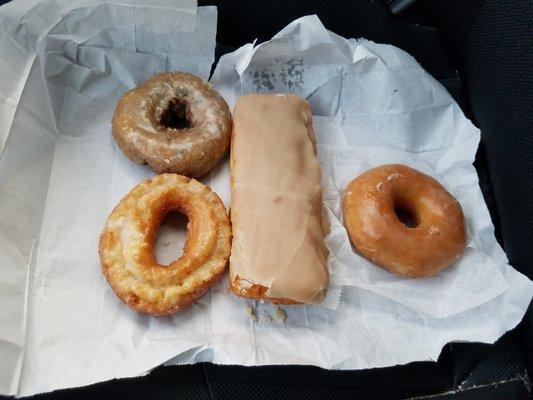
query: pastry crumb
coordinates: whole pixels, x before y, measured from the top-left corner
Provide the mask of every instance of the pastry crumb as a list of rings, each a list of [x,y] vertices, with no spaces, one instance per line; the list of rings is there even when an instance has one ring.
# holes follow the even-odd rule
[[[287,319],[287,315],[286,311],[282,309],[279,305],[275,305],[276,317],[282,321],[284,321]]]
[[[256,321],[257,319],[257,317],[255,309],[252,306],[248,306],[246,311],[248,315],[252,320]]]

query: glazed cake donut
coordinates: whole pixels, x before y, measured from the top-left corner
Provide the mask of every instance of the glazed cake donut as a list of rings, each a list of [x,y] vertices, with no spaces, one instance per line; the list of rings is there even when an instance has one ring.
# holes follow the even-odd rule
[[[141,182],[125,196],[110,214],[100,237],[99,248],[102,270],[110,285],[120,299],[135,310],[155,315],[168,314],[184,308],[206,292],[209,288],[224,272],[230,253],[231,231],[229,219],[224,206],[219,197],[206,186],[196,180],[175,174],[162,174]],[[161,221],[170,211],[180,211],[188,217],[187,236],[182,257],[166,266],[157,263],[153,249],[156,232]]]
[[[139,164],[147,163],[156,173],[173,172],[193,177],[201,177],[211,170],[226,153],[229,145],[232,126],[230,110],[226,102],[208,83],[193,75],[183,72],[169,72],[155,75],[146,82],[124,94],[116,108],[112,123],[112,133],[119,147],[127,157]]]
[[[413,278],[431,276],[446,268],[460,257],[466,246],[466,238],[464,217],[459,203],[441,184],[429,176],[403,165],[396,164],[379,166],[364,173],[349,183],[344,194],[342,207],[345,225],[350,239],[356,250],[366,258],[398,275]]]

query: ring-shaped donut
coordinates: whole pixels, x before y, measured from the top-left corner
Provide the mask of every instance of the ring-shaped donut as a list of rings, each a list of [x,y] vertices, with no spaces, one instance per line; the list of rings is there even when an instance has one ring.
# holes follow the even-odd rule
[[[423,277],[433,275],[447,267],[459,258],[466,245],[466,238],[464,217],[459,203],[441,184],[431,177],[404,165],[395,164],[380,166],[363,173],[348,184],[343,199],[343,216],[349,237],[356,250],[368,259],[392,272],[405,277]],[[412,226],[407,226],[398,216],[402,214],[408,214]]]
[[[193,177],[203,176],[213,168],[227,152],[230,140],[232,125],[231,113],[225,100],[206,82],[191,74],[183,72],[168,72],[155,75],[144,83],[124,94],[117,105],[112,123],[112,133],[119,147],[127,157],[139,164],[147,163],[156,173],[171,172]]]
[[[175,174],[162,174],[141,182],[126,195],[110,214],[100,237],[99,248],[102,270],[110,285],[121,300],[135,310],[155,315],[168,314],[184,308],[206,292],[209,288],[224,272],[230,253],[231,231],[229,219],[224,206],[219,197],[206,186],[196,180]],[[166,266],[157,263],[153,248],[157,230],[162,220],[170,211],[178,211],[188,216],[187,235],[182,257]]]

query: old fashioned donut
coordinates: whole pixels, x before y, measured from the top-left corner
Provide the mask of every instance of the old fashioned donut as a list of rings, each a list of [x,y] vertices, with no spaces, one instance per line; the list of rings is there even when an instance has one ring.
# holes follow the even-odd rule
[[[379,265],[400,276],[416,278],[434,275],[454,262],[459,258],[466,246],[466,240],[464,216],[457,200],[439,183],[431,177],[404,165],[395,164],[380,166],[367,171],[350,182],[346,189],[342,205],[344,220],[351,242],[359,253]]]
[[[209,288],[222,274],[225,269],[230,253],[231,231],[229,219],[222,201],[210,188],[195,180],[175,174],[163,174],[141,182],[122,199],[109,216],[100,237],[99,250],[103,273],[118,297],[133,309],[155,315],[168,314],[184,308],[206,292]],[[156,232],[161,221],[170,211],[178,211],[188,216],[187,235],[182,257],[166,266],[157,263],[153,249]]]
[[[226,102],[208,83],[193,75],[183,72],[169,72],[155,75],[146,82],[124,94],[117,105],[112,123],[112,133],[119,147],[127,157],[139,164],[147,163],[156,173],[173,172],[193,177],[200,177],[210,171],[226,153],[229,145],[232,126],[230,110]]]

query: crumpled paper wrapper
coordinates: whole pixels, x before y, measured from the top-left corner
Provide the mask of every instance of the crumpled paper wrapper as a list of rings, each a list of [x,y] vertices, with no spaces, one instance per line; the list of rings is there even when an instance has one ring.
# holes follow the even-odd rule
[[[271,41],[255,47],[248,45],[221,59],[211,81],[232,105],[241,94],[252,92],[287,92],[299,94],[310,102],[314,115],[314,124],[323,176],[324,206],[331,223],[331,232],[325,240],[331,255],[329,261],[333,286],[356,286],[383,296],[436,318],[445,318],[483,304],[510,289],[505,274],[508,267],[505,255],[497,243],[488,211],[484,204],[473,162],[480,137],[479,132],[465,116],[449,94],[406,53],[392,46],[379,44],[364,40],[347,40],[327,31],[316,17],[310,16],[295,21],[275,36]],[[344,189],[353,178],[373,167],[393,163],[405,164],[432,176],[442,183],[460,202],[467,221],[468,247],[461,259],[451,267],[432,278],[409,280],[390,273],[357,254],[352,247],[342,221],[341,201]]]
[[[88,384],[117,377],[142,375],[157,365],[205,361],[241,365],[306,364],[345,369],[378,367],[436,358],[444,344],[454,340],[492,342],[521,320],[533,293],[531,282],[506,264],[505,256],[493,238],[493,229],[471,164],[480,135],[442,87],[424,72],[411,57],[396,48],[364,41],[347,40],[327,31],[316,17],[305,17],[290,24],[270,41],[255,48],[251,43],[222,58],[211,81],[231,104],[244,92],[278,91],[299,93],[309,100],[316,115],[314,123],[323,170],[324,206],[334,228],[325,241],[332,254],[330,262],[332,284],[327,307],[311,306],[274,307],[231,296],[226,277],[186,312],[159,318],[134,313],[118,301],[100,272],[96,243],[104,222],[115,203],[141,179],[154,175],[149,168],[132,163],[118,150],[110,134],[110,121],[117,100],[123,93],[155,73],[173,69],[188,71],[207,78],[213,58],[216,12],[213,7],[197,8],[193,1],[142,1],[114,3],[58,0],[41,2],[20,0],[0,8],[0,49],[2,53],[0,95],[0,297],[2,304],[0,315],[0,392],[24,395]],[[403,281],[358,257],[348,245],[338,203],[347,180],[372,166],[388,162],[402,162],[438,178],[462,203],[469,229],[469,247],[461,262],[433,279]],[[226,160],[205,179],[229,206],[229,170]],[[159,248],[163,260],[169,247],[182,243],[183,236],[169,236],[173,244]]]
[[[169,70],[186,70],[207,79],[213,62],[216,30],[216,7],[197,8],[194,0],[105,2],[101,1],[15,1],[0,8],[0,71],[2,78],[0,86],[0,197],[0,302],[0,393],[24,395],[93,383],[119,376],[133,376],[142,374],[180,353],[208,342],[209,319],[200,302],[188,313],[173,319],[155,319],[133,313],[118,303],[99,271],[97,241],[105,219],[115,203],[140,180],[153,175],[150,169],[133,164],[117,149],[110,134],[110,122],[117,101],[123,93],[158,72]]]

